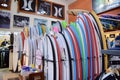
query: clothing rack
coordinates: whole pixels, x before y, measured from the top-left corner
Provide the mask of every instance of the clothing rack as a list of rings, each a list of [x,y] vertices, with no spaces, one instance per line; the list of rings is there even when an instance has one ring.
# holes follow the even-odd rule
[[[118,73],[119,72],[118,68],[119,70],[120,61],[120,57],[117,61],[117,59],[114,60],[108,60],[108,66],[109,64],[108,68],[109,69],[107,69],[102,72],[101,72],[99,76],[97,76],[95,80],[107,80],[111,79],[112,80],[117,80],[115,79],[120,80],[120,76],[116,74],[116,72],[117,70],[117,73],[120,74],[120,73]],[[109,58],[108,59],[111,57],[109,56],[120,56],[120,50],[101,50],[101,53],[104,54],[108,55]]]
[[[120,50],[104,50],[100,51],[104,54],[107,54],[109,56],[120,56]],[[113,65],[120,65],[120,60],[108,60],[108,62],[110,66]]]
[[[110,61],[108,62],[112,65],[120,65],[120,60],[116,60],[114,61]]]

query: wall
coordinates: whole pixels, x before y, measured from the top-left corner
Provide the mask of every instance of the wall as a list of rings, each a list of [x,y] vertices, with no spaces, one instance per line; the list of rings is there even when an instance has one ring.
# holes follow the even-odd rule
[[[68,6],[68,9],[84,9],[90,11],[92,10],[92,0],[78,0]],[[120,8],[117,8],[112,10],[99,14],[99,15],[108,13],[111,14],[118,14],[120,12]],[[71,21],[75,21],[76,17],[77,16],[69,15],[69,23]]]
[[[22,13],[18,13],[17,10],[17,2],[18,4],[17,0],[16,1],[16,3],[14,0],[10,0],[12,1],[11,6],[11,11],[6,11],[5,9],[6,12],[10,12],[11,14],[10,28],[11,29],[6,29],[0,28],[0,31],[12,31],[10,32],[18,31],[16,32],[24,30],[21,28],[13,28],[13,15],[17,15],[26,16],[30,18],[30,26],[33,26],[34,18],[43,19],[47,19],[48,20],[48,27],[52,26],[50,25],[49,24],[51,24],[51,21],[57,21],[58,19],[46,17],[35,15]],[[68,6],[65,1],[57,0],[48,0],[54,2],[55,2],[59,4],[65,5],[65,10],[68,10]],[[65,12],[65,20],[68,21],[68,16],[66,14],[68,13]],[[3,9],[3,11],[4,11],[4,10]]]
[[[113,14],[118,15],[116,14],[120,13],[120,7],[113,9],[99,14],[99,15],[104,14]]]
[[[92,7],[91,0],[78,0],[68,6],[68,9],[82,9],[90,11],[92,10]],[[77,16],[69,15],[69,23],[71,21],[75,21],[76,17]]]

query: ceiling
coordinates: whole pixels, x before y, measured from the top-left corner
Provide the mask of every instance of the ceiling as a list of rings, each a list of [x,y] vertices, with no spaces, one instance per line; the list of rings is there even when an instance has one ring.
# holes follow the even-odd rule
[[[66,2],[68,5],[74,2],[75,1],[77,0],[60,0]]]

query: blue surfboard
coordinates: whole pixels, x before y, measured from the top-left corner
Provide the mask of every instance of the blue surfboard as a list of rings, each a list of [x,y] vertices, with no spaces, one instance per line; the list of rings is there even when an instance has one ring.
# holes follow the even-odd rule
[[[92,53],[92,45],[91,40],[92,40],[90,35],[89,26],[86,19],[85,18],[82,14],[79,14],[79,18],[80,16],[86,25],[84,26],[86,31],[86,33],[88,36],[89,41],[90,43],[89,42],[90,46],[90,65],[91,63],[90,68],[90,80],[92,80],[92,74],[93,74],[92,70],[93,72],[92,67],[92,56],[93,58]]]
[[[84,27],[79,24],[78,22],[78,25],[76,21],[76,25],[74,22],[73,26],[71,23],[70,26],[71,28],[75,34],[76,37],[79,44],[79,48],[81,49],[81,53],[83,53],[80,55],[83,55],[82,59],[83,63],[82,61],[83,71],[83,79],[87,79],[88,75],[88,65],[87,56],[88,58],[87,52],[87,48],[85,34],[83,33],[85,33],[83,29],[80,29]],[[80,40],[81,40],[81,41],[80,42]]]
[[[66,41],[70,44],[68,44],[70,51],[70,53],[72,61],[72,69],[73,75],[72,73],[73,77],[73,80],[76,80],[76,62],[74,52],[74,50],[71,38],[67,30],[63,30],[63,33],[66,39]]]

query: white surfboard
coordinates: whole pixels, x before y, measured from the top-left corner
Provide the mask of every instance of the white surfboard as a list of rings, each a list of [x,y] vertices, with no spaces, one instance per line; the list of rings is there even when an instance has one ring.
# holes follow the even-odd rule
[[[58,59],[57,48],[53,37],[51,35],[50,37],[52,41],[53,47],[54,48],[56,61],[55,60],[56,64],[56,80],[59,80],[59,68]],[[55,75],[54,74],[54,76],[55,76]]]
[[[17,69],[18,57],[18,51],[17,53],[18,49],[18,36],[16,35],[14,35],[14,39],[13,50],[13,70],[15,73]]]
[[[95,36],[96,34],[97,43],[99,54],[98,53],[99,65],[99,73],[102,72],[102,60],[101,47],[102,47],[100,42],[100,38],[99,35],[100,37],[100,32],[99,32],[95,30],[95,34],[96,32]],[[93,23],[95,28],[93,29],[97,28],[98,31],[98,27],[95,21],[91,15],[89,15],[89,16],[92,21],[92,23]]]
[[[54,62],[53,55],[53,51],[52,47],[53,49],[52,44],[49,37],[47,35],[44,39],[44,44],[43,42],[44,46],[44,53],[45,63],[44,70],[45,76],[45,80],[54,80],[54,68],[55,70],[54,66],[54,64],[53,60]]]
[[[61,59],[63,60],[62,63],[62,70],[63,68],[62,73],[62,77],[63,75],[62,80],[70,80],[69,77],[70,79],[69,75],[70,77],[69,72],[70,74],[69,67],[69,62],[68,53],[69,55],[65,41],[63,37],[60,33],[58,33],[56,34],[57,38],[56,38],[60,48],[61,52]]]

